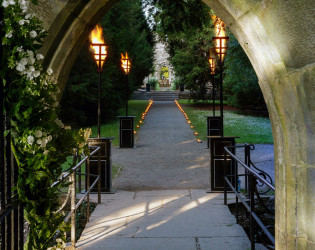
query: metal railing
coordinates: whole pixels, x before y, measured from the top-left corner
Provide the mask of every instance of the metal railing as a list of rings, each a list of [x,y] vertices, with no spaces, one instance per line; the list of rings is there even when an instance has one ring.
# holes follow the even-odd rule
[[[80,206],[86,197],[87,203],[87,207],[86,216],[87,222],[89,221],[90,193],[96,184],[98,184],[98,203],[101,204],[101,147],[88,146],[92,151],[89,156],[83,156],[83,159],[79,156],[75,154],[73,157],[73,162],[78,162],[77,164],[61,176],[59,180],[52,184],[52,188],[53,187],[67,180],[71,182],[68,193],[69,195],[58,211],[59,212],[64,209],[67,203],[70,195],[71,210],[65,218],[64,222],[68,222],[70,218],[71,228],[71,246],[75,248],[76,238],[76,211]],[[98,156],[98,174],[96,175],[90,174],[90,157],[94,156],[97,152]],[[82,193],[81,182],[81,176],[86,176],[85,183],[86,187],[85,188],[84,193]],[[76,178],[79,174],[78,191],[82,196],[77,202],[77,183]],[[82,173],[81,168],[85,162],[86,169],[85,174]],[[90,177],[95,177],[94,183],[90,184]]]
[[[232,192],[234,192],[236,196],[236,222],[239,223],[239,199],[243,205],[249,213],[249,221],[251,248],[253,250],[255,249],[255,245],[256,225],[258,225],[263,232],[267,237],[272,245],[268,244],[268,248],[272,249],[275,245],[275,240],[274,236],[270,233],[267,227],[263,223],[255,211],[255,194],[257,199],[261,202],[262,206],[269,212],[271,211],[264,204],[260,196],[257,186],[265,185],[267,188],[267,190],[275,191],[275,188],[272,184],[272,178],[265,172],[259,169],[251,162],[250,155],[250,151],[255,149],[254,145],[245,143],[244,145],[240,145],[231,147],[225,147],[225,161],[226,163],[224,169],[224,204],[227,205],[227,185],[231,188]],[[227,159],[227,153],[235,162],[235,170],[234,175],[226,175]],[[244,148],[245,157],[244,158],[245,163],[229,150],[232,148]],[[245,195],[241,193],[238,187],[238,181],[240,176],[245,176]],[[239,165],[245,169],[245,174],[238,174],[238,167]],[[235,183],[235,187],[230,180],[234,178]],[[271,180],[271,183],[266,180],[267,178]],[[262,192],[266,194],[266,190]],[[255,168],[256,170],[252,169]]]

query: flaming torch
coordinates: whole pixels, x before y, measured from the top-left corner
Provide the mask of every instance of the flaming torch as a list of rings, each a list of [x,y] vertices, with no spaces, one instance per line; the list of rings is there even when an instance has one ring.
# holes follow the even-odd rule
[[[220,64],[221,63],[223,63],[224,59],[225,56],[228,48],[227,44],[229,40],[229,38],[230,37],[226,36],[226,28],[224,23],[220,18],[216,17],[215,16],[215,20],[214,24],[215,28],[216,36],[211,39],[214,41],[215,45],[214,50],[215,48],[215,53],[218,55]]]
[[[126,106],[126,116],[128,116],[128,103],[129,87],[129,80],[128,76],[130,71],[131,65],[130,59],[129,59],[128,55],[127,51],[125,57],[121,52],[121,65],[126,75]]]
[[[215,45],[214,50],[219,59],[220,75],[220,110],[221,130],[221,136],[223,136],[223,84],[223,68],[224,58],[227,52],[228,47],[227,45],[229,38],[226,34],[226,27],[223,21],[219,18],[215,16],[213,17],[214,21],[215,19],[214,24],[216,34],[216,36],[212,38],[213,41]]]
[[[103,65],[107,56],[107,47],[104,42],[103,33],[103,29],[98,24],[92,31],[90,35],[90,43],[91,41],[90,47],[93,54],[94,59],[97,65],[97,70],[99,75],[98,94],[98,138],[100,138],[100,122],[101,124],[100,117],[101,110],[100,108],[101,88],[101,76]]]

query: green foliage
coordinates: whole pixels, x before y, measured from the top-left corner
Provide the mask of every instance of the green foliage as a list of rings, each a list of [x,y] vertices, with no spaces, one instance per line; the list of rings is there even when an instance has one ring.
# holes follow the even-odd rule
[[[251,107],[262,109],[266,109],[264,99],[261,90],[259,86],[257,77],[255,72],[247,56],[233,34],[229,34],[230,38],[228,52],[225,60],[225,64],[226,68],[223,87],[225,96],[228,102],[232,105],[240,108]]]
[[[211,11],[201,0],[175,1],[159,0],[161,1],[153,1],[159,9],[155,15],[157,25],[156,30],[162,40],[168,44],[167,49],[171,57],[170,61],[173,65],[176,76],[181,79],[181,84],[185,84],[185,88],[195,92],[195,98],[200,99],[204,99],[206,94],[205,84],[210,81],[210,71],[207,58],[208,52],[212,42],[212,22],[210,17]]]
[[[3,48],[1,56],[1,66],[0,73],[4,90],[4,111],[9,121],[6,136],[10,137],[12,149],[19,169],[17,184],[14,191],[19,201],[24,207],[24,216],[30,225],[28,239],[24,249],[45,249],[53,243],[54,236],[57,230],[64,231],[67,227],[63,221],[63,215],[56,212],[59,206],[59,190],[63,185],[50,186],[58,179],[62,170],[61,164],[73,153],[73,148],[85,149],[85,140],[89,134],[82,130],[74,131],[64,125],[58,118],[58,104],[56,100],[59,90],[53,78],[51,69],[45,70],[40,66],[44,56],[36,52],[42,46],[42,40],[46,34],[40,21],[28,12],[28,2],[3,1],[0,8],[4,15],[3,28],[0,32],[6,34],[1,37]]]
[[[152,90],[157,90],[159,82],[158,81],[156,78],[150,78],[148,82],[149,83]]]
[[[102,80],[101,102],[102,122],[108,121],[114,118],[117,114],[118,109],[124,105],[126,93],[126,77],[121,69],[121,54],[127,51],[131,62],[131,69],[129,77],[129,93],[138,88],[142,84],[145,77],[152,71],[153,59],[153,37],[146,21],[142,8],[140,0],[123,0],[114,5],[101,21],[101,25],[104,29],[104,36],[105,42],[108,46],[108,55],[103,67]],[[89,50],[89,43],[88,41],[80,53],[72,69],[61,103],[61,114],[63,119],[67,122],[76,127],[96,125],[97,117],[97,106],[98,76],[96,72],[96,65]]]

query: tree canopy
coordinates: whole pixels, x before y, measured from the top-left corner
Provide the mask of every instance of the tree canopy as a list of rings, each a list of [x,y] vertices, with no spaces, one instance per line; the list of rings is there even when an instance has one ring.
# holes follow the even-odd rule
[[[153,51],[154,41],[143,11],[141,0],[123,0],[113,6],[100,22],[104,30],[104,36],[105,42],[108,46],[108,55],[103,67],[102,80],[101,102],[102,122],[114,118],[118,109],[124,104],[126,89],[126,78],[121,68],[121,54],[127,52],[131,61],[131,68],[129,78],[129,93],[138,88],[142,83],[145,77],[151,73],[153,65]],[[89,41],[87,41],[76,61],[70,74],[68,83],[64,92],[61,102],[62,118],[73,126],[89,126],[94,124],[97,119],[97,106],[98,76],[96,72],[96,65],[89,50]]]

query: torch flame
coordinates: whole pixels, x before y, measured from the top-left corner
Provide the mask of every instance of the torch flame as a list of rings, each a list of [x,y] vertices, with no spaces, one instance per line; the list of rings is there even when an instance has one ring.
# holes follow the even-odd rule
[[[220,58],[222,62],[227,51],[227,45],[228,39],[226,35],[226,27],[225,23],[218,17],[215,16],[211,17],[215,20],[214,23],[215,31],[217,39],[215,39],[215,50],[218,55],[220,55]]]
[[[103,36],[103,30],[101,26],[97,25],[92,31],[90,35],[90,40],[91,44],[90,46],[94,53],[94,57],[98,67],[102,68],[103,65],[106,58],[107,54],[106,48]],[[101,65],[98,64],[102,63],[101,64]],[[96,45],[99,44],[101,45]]]
[[[131,64],[128,56],[128,54],[126,51],[126,56],[124,56],[121,52],[121,59],[122,67],[127,75],[129,73]]]

